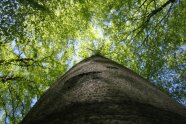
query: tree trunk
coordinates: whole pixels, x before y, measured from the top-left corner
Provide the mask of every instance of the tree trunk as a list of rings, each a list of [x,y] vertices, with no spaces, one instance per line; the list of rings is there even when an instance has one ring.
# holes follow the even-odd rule
[[[84,60],[75,66],[71,69],[63,76],[50,88],[47,91],[39,100],[22,121],[20,124],[186,124],[186,108],[179,104],[164,93],[158,89],[149,82],[132,71],[126,68],[121,65],[101,56],[93,56],[89,58]]]

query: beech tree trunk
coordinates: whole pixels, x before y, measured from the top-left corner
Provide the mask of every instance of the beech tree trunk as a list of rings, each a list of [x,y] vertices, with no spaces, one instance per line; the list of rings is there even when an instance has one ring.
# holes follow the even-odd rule
[[[154,86],[149,82],[137,74],[121,65],[101,56],[93,56],[84,60],[75,66],[71,69],[63,76],[50,88],[47,91],[39,100],[26,116],[19,124],[186,124],[186,108],[178,103],[172,99],[166,94],[162,92]]]

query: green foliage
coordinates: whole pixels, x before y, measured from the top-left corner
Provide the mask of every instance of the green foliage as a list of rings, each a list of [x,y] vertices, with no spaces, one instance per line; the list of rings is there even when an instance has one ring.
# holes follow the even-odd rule
[[[14,124],[18,123],[33,105],[34,100],[38,99],[45,90],[54,83],[57,78],[63,74],[73,65],[83,59],[93,55],[103,55],[126,66],[146,78],[159,87],[164,91],[169,92],[171,96],[181,103],[185,104],[186,100],[186,36],[186,25],[185,21],[186,15],[186,0],[138,0],[109,0],[105,1],[99,0],[52,0],[48,1],[40,0],[1,0],[0,5],[0,95],[0,114],[1,116],[0,123],[9,123]]]

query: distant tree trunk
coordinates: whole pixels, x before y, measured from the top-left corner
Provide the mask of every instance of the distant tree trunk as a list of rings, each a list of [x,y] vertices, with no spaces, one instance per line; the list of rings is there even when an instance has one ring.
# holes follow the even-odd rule
[[[101,56],[93,56],[87,59],[86,59],[75,66],[71,69],[54,84],[40,99],[36,104],[25,117],[20,124],[186,124],[186,109],[158,89],[146,80],[138,75],[132,71],[108,59]]]

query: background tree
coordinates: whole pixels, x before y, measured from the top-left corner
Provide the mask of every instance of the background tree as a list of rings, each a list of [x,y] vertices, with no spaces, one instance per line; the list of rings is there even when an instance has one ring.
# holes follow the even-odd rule
[[[166,92],[167,92],[180,103],[185,104],[186,98],[186,37],[186,24],[184,19],[186,18],[186,1],[182,0],[125,0],[109,0],[105,1],[95,0],[52,0],[48,1],[40,0],[1,0],[0,5],[0,83],[0,114],[2,123],[10,123],[15,124],[25,115],[44,91],[60,76],[76,63],[85,58],[98,53],[103,55],[131,69],[146,78]]]

